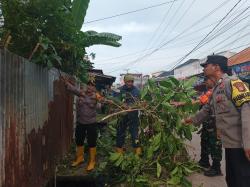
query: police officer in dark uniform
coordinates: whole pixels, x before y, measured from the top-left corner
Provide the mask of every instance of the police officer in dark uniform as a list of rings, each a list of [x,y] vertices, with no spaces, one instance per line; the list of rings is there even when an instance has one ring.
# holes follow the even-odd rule
[[[248,87],[240,80],[236,77],[231,77],[226,74],[228,70],[227,65],[228,60],[226,57],[217,55],[207,56],[207,60],[204,64],[200,64],[204,67],[204,75],[217,81],[213,91],[210,103],[206,105],[194,116],[184,120],[186,124],[192,123],[196,125],[200,124],[208,118],[210,110],[213,110],[215,115],[217,132],[217,137],[221,139],[223,147],[225,147],[226,167],[226,182],[229,187],[250,187],[250,92]]]

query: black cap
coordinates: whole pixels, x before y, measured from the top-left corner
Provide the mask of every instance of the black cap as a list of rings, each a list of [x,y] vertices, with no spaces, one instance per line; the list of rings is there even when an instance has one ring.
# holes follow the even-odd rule
[[[210,55],[212,56],[208,56],[206,62],[205,62],[201,64],[199,64],[203,67],[207,65],[208,64],[218,64],[218,65],[222,64],[227,65],[228,59],[226,57],[219,55]]]
[[[216,55],[210,55],[212,56],[208,56],[206,62],[205,62],[201,64],[199,64],[203,67],[204,67],[208,64],[215,64],[219,65],[222,71],[226,73],[228,70],[228,65],[227,67],[228,62],[228,58],[224,57],[226,56]]]

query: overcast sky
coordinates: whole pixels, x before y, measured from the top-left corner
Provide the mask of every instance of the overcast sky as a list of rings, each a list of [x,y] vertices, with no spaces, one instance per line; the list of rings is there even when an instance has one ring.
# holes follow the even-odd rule
[[[194,48],[218,23],[233,7],[239,0],[176,0],[175,2],[151,9],[119,17],[98,22],[83,25],[82,30],[94,30],[100,32],[111,32],[122,36],[121,47],[117,48],[100,45],[91,47],[87,49],[88,53],[96,53],[95,68],[103,69],[104,73],[116,76],[125,72],[149,74],[157,71],[168,70],[172,68],[179,60]],[[250,12],[249,8],[250,0],[242,0],[233,11],[209,36],[206,44],[188,56],[182,62],[191,58],[203,58],[210,54],[227,50],[238,51],[250,46]],[[85,22],[147,7],[153,5],[163,3],[171,0],[97,0],[90,0],[90,3]],[[221,5],[219,9],[209,16],[207,14]],[[165,46],[158,50],[160,45],[167,43]]]

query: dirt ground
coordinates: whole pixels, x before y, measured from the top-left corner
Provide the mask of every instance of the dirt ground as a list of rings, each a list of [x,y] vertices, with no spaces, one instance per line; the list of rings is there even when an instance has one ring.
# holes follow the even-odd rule
[[[201,187],[199,186],[206,187],[225,187],[227,186],[225,180],[225,171],[224,150],[223,153],[222,168],[223,176],[213,177],[207,177],[200,173],[193,174],[189,179],[190,179],[193,185],[193,187]],[[200,156],[200,136],[196,134],[194,134],[191,142],[187,142],[187,144],[189,148],[189,154],[197,161],[199,160]]]

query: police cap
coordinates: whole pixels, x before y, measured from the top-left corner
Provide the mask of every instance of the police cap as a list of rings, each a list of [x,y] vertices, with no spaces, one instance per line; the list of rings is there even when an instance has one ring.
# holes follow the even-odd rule
[[[227,63],[228,65],[228,58],[224,57],[226,56],[216,55],[210,55],[209,57],[208,55],[206,62],[205,62],[201,64],[199,64],[203,67],[204,67],[208,64],[214,64],[219,65],[221,69],[223,72],[227,72],[228,70]]]

